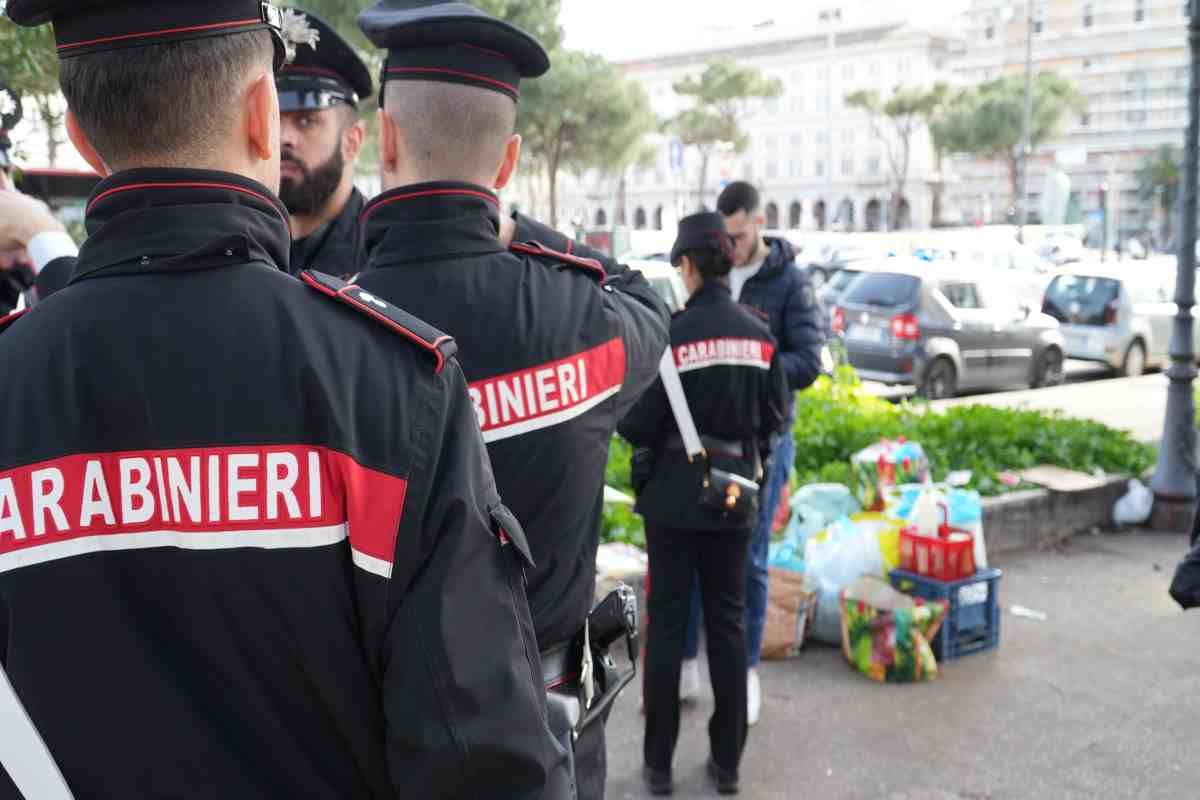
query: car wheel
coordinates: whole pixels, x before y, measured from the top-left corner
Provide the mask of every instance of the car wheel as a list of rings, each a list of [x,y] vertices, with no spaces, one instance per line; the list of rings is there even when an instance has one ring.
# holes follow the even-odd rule
[[[1047,347],[1038,359],[1031,388],[1037,389],[1062,385],[1065,381],[1064,358],[1062,351],[1055,347]]]
[[[1125,355],[1120,371],[1121,377],[1135,377],[1143,375],[1146,370],[1146,353],[1145,346],[1139,341],[1135,341],[1130,346]]]
[[[926,372],[924,379],[918,390],[918,395],[929,400],[936,400],[952,398],[957,395],[957,372],[955,366],[948,358],[938,357],[930,366]]]

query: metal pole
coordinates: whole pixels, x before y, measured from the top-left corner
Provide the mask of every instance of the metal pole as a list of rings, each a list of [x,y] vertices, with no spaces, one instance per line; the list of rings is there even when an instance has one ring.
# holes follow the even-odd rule
[[[1190,51],[1190,77],[1188,97],[1189,120],[1186,131],[1184,169],[1182,180],[1182,209],[1175,300],[1178,307],[1170,347],[1171,363],[1166,373],[1170,381],[1162,444],[1152,485],[1157,501],[1168,501],[1164,505],[1190,508],[1196,498],[1196,439],[1193,382],[1197,375],[1193,346],[1193,307],[1195,303],[1195,284],[1197,224],[1197,185],[1200,169],[1200,0],[1190,0],[1188,31]]]
[[[1027,195],[1028,163],[1031,152],[1033,97],[1033,39],[1035,15],[1035,0],[1029,0],[1027,7],[1027,21],[1024,102],[1018,178],[1018,197],[1016,198],[1018,218],[1018,240],[1024,242],[1024,228],[1028,221]]]

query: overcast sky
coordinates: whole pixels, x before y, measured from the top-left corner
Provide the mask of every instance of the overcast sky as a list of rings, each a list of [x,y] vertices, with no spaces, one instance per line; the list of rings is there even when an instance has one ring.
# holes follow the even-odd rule
[[[561,21],[566,33],[566,44],[571,47],[596,52],[613,59],[627,54],[652,54],[656,44],[670,37],[686,37],[689,31],[701,27],[732,26],[746,28],[757,23],[772,19],[778,22],[803,22],[814,18],[816,0],[563,0]],[[927,10],[913,12],[915,21],[944,21],[952,16],[952,11],[964,8],[970,0],[944,0],[938,3],[923,4]]]

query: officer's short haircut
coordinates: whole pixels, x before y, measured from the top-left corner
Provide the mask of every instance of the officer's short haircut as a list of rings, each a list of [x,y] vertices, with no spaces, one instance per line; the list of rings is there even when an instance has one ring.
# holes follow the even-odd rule
[[[732,269],[732,261],[729,256],[711,249],[697,249],[684,252],[680,255],[687,256],[706,281],[726,277]]]
[[[150,162],[155,166],[187,166],[209,156],[229,132],[250,69],[273,60],[273,44],[268,31],[251,32],[141,47],[113,50],[63,59],[60,66],[60,83],[68,104],[94,148],[109,167],[115,170]]]
[[[733,216],[740,211],[744,211],[748,215],[752,215],[759,209],[760,199],[758,191],[749,183],[742,181],[738,181],[730,184],[723,190],[718,199],[718,208],[721,214],[727,217]]]
[[[512,100],[503,94],[473,86],[442,82],[395,80],[387,82],[385,92],[385,109],[395,123],[411,162],[408,167],[421,180],[456,180],[479,183],[490,179],[502,160],[507,142],[515,130],[517,109]]]

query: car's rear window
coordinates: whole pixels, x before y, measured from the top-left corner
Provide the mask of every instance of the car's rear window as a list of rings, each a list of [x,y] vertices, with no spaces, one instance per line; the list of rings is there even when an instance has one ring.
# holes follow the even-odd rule
[[[864,274],[849,287],[842,302],[849,305],[861,305],[888,308],[909,305],[915,301],[921,285],[920,279],[912,275],[882,272],[876,273]]]
[[[1090,276],[1060,275],[1052,281],[1046,292],[1043,311],[1063,323],[1105,326],[1108,307],[1117,300],[1120,289],[1120,282],[1114,279]]]
[[[826,284],[829,288],[836,292],[844,291],[850,284],[861,272],[848,269],[843,269],[834,274]]]

